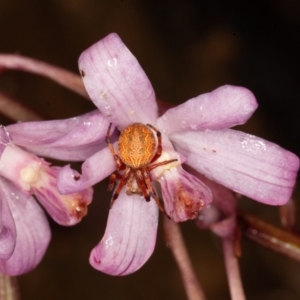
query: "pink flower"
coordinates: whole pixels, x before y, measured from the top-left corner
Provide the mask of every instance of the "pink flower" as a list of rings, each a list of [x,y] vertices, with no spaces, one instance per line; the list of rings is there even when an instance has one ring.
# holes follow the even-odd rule
[[[154,169],[151,174],[152,178],[160,183],[166,212],[176,222],[197,217],[199,211],[213,201],[210,189],[196,177],[184,170],[182,164],[187,164],[198,172],[236,192],[270,205],[281,205],[288,201],[292,191],[299,166],[299,159],[293,154],[272,143],[252,135],[227,128],[245,123],[257,107],[255,96],[246,88],[226,85],[206,94],[200,95],[174,108],[168,110],[159,117],[155,94],[150,82],[136,59],[121,41],[117,34],[110,34],[83,52],[79,59],[79,68],[88,94],[103,115],[121,131],[130,124],[137,122],[154,126],[162,133],[163,152],[158,161],[177,159],[174,163]],[[144,264],[152,253],[155,245],[158,217],[158,209],[154,201],[147,202],[138,195],[127,195],[124,188],[109,212],[108,222],[104,236],[101,241],[93,250],[90,257],[90,262],[94,268],[112,275],[125,275],[134,272]],[[115,171],[116,165],[109,148],[104,148],[87,159],[83,162],[81,175],[64,166],[59,176],[58,185],[61,192],[69,193],[81,190],[100,181]]]
[[[0,128],[0,268],[0,272],[10,275],[18,275],[30,271],[40,262],[47,248],[51,235],[47,219],[43,211],[32,196],[34,195],[53,219],[59,224],[67,226],[77,224],[87,213],[87,207],[92,199],[93,191],[90,186],[74,193],[63,195],[58,192],[56,182],[60,167],[53,167],[43,159],[39,158],[35,154],[41,155],[63,160],[83,160],[105,146],[104,139],[108,122],[97,110],[79,117],[66,120],[20,123]]]

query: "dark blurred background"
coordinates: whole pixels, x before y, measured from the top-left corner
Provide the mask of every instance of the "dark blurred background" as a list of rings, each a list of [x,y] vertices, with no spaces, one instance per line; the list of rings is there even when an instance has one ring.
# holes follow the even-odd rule
[[[250,89],[256,96],[260,106],[250,121],[241,129],[272,141],[300,155],[299,131],[300,99],[299,71],[300,67],[300,2],[296,0],[249,1],[195,0],[180,1],[96,0],[28,0],[24,1],[10,0],[0,0],[0,53],[18,53],[45,61],[77,72],[77,59],[82,51],[111,32],[117,32],[142,65],[153,85],[159,98],[175,103],[179,103],[224,84],[242,85]],[[96,194],[88,215],[81,223],[73,228],[63,228],[50,221],[53,231],[53,239],[43,261],[34,271],[19,278],[22,300],[41,299],[91,299],[185,299],[185,294],[177,267],[169,250],[165,246],[160,226],[156,249],[152,257],[141,270],[127,277],[111,277],[94,270],[89,266],[88,259],[90,251],[101,238],[105,228],[110,194],[106,192],[107,181],[97,185]],[[248,299],[300,299],[300,264],[244,240],[241,270],[245,289]],[[50,119],[71,117],[93,109],[92,104],[48,80],[34,75],[16,72],[6,72],[0,79],[0,86]],[[197,230],[193,222],[185,222],[182,227],[197,275],[209,299],[229,299],[229,295],[219,240],[208,232]],[[243,200],[243,207],[264,219],[279,225],[277,209],[264,206],[249,200]],[[10,124],[10,120],[1,117],[2,124]]]

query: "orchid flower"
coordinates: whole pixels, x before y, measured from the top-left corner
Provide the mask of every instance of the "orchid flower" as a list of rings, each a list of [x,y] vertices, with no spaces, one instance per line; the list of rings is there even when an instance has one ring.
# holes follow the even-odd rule
[[[49,163],[34,154],[41,155],[63,160],[83,160],[105,146],[104,139],[108,122],[99,111],[94,111],[79,117],[65,120],[19,123],[0,128],[0,249],[0,272],[9,275],[17,275],[27,272],[36,266],[42,258],[50,240],[51,233],[47,219],[43,211],[32,196],[33,194],[53,219],[59,224],[67,226],[77,224],[87,213],[87,207],[92,199],[93,191],[91,187],[85,188],[79,191],[65,195],[60,194],[57,189],[56,182],[60,167],[52,167]]]
[[[159,117],[155,94],[150,82],[136,59],[122,42],[118,35],[112,33],[83,52],[79,59],[79,69],[88,94],[103,115],[121,131],[132,123],[150,124],[162,133],[162,154],[158,161],[178,159],[174,162],[155,169],[151,172],[152,179],[160,183],[166,214],[176,222],[196,218],[200,210],[212,202],[212,194],[209,188],[200,180],[182,168],[182,164],[186,164],[201,174],[233,191],[247,196],[265,204],[278,205],[286,203],[291,195],[299,165],[299,159],[293,154],[272,143],[252,135],[228,128],[246,122],[257,108],[257,103],[253,94],[245,88],[227,85],[218,88],[210,93],[200,95],[176,107],[168,110]],[[155,245],[158,217],[158,208],[154,201],[147,202],[137,194],[127,195],[124,188],[110,210],[106,230],[101,241],[91,252],[90,262],[93,267],[111,275],[127,275],[137,270],[149,259]],[[108,148],[103,149],[86,159],[82,166],[82,174],[73,171],[67,166],[61,170],[58,180],[58,188],[63,193],[71,193],[81,190],[102,180],[117,169],[113,156]]]

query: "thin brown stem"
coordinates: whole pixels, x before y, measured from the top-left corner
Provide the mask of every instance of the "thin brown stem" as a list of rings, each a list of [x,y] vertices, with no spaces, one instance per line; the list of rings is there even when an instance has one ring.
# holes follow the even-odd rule
[[[21,103],[6,93],[0,90],[0,113],[6,117],[14,121],[38,121],[43,119],[42,117],[31,109],[26,107]]]
[[[203,291],[195,275],[183,238],[178,224],[164,216],[163,220],[166,239],[166,243],[171,250],[178,265],[182,278],[187,295],[189,300],[204,300],[206,299]]]
[[[279,213],[281,224],[283,227],[285,229],[291,232],[294,232],[296,228],[296,206],[295,199],[293,198],[291,198],[285,205],[279,206]]]
[[[231,297],[232,300],[244,300],[246,299],[243,288],[240,273],[238,262],[238,260],[235,255],[234,250],[234,244],[233,239],[229,238],[223,238],[222,241],[224,257],[227,276]]]
[[[12,69],[29,72],[44,76],[75,92],[79,94],[88,99],[89,98],[83,84],[82,80],[80,76],[71,72],[55,66],[45,63],[41,61],[29,58],[18,55],[8,54],[2,54],[0,57],[0,74],[6,69]]]
[[[241,223],[243,227],[243,233],[246,237],[255,242],[272,250],[282,254],[299,262],[300,262],[300,237],[292,233],[277,227],[259,219],[249,214],[239,212],[239,218]]]
[[[8,276],[1,273],[0,274],[0,299],[3,300],[18,300],[21,298],[20,297],[17,284],[17,279],[14,277]]]

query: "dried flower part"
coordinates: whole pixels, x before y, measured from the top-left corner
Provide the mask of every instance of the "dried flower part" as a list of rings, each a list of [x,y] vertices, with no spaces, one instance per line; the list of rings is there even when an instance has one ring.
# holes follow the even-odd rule
[[[160,177],[159,181],[162,188],[162,194],[166,212],[175,222],[180,222],[197,218],[200,211],[201,210],[212,202],[212,194],[209,188],[198,179],[184,170],[180,167],[174,167],[164,172],[164,175]]]
[[[56,167],[52,167],[45,161],[27,152],[12,144],[8,144],[3,152],[0,162],[0,174],[14,183],[25,192],[36,195],[38,199],[47,211],[56,222],[62,225],[73,225],[81,221],[81,220],[87,213],[87,207],[90,203],[92,199],[93,191],[90,187],[75,193],[64,195],[60,194],[57,189],[57,178],[60,168]]]
[[[200,211],[196,220],[196,224],[198,228],[202,229],[206,229],[215,224],[220,222],[223,218],[222,212],[220,210],[215,203],[211,203],[213,204],[208,205]]]
[[[90,187],[74,193],[64,195],[60,194],[57,188],[57,177],[59,172],[61,168],[57,167],[49,167],[47,168],[43,168],[43,173],[42,171],[39,179],[36,183],[32,185],[32,193],[37,196],[38,200],[44,207],[53,219],[58,223],[62,225],[69,226],[74,225],[80,222],[83,217],[87,215],[88,207],[92,200],[93,193],[93,189]]]

